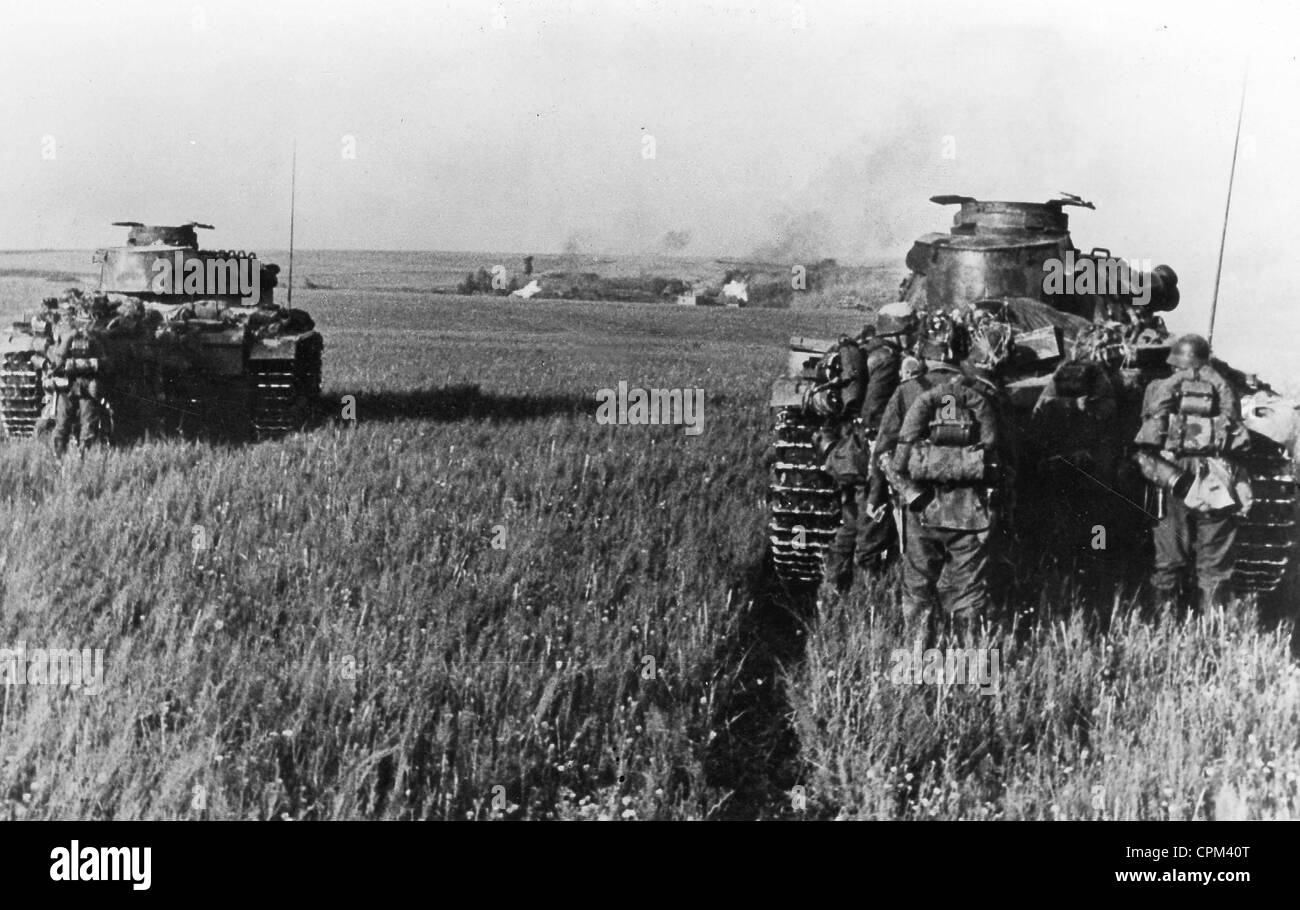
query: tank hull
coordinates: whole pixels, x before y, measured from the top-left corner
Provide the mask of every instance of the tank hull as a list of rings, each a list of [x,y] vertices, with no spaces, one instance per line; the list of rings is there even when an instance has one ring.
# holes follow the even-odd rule
[[[1104,484],[1080,471],[1065,472],[1068,498],[1110,501],[1127,518],[1116,522],[1109,546],[1128,557],[1148,551],[1156,509],[1139,474],[1123,468],[1141,420],[1142,399],[1149,384],[1168,375],[1169,335],[1158,313],[1172,310],[1178,303],[1177,276],[1164,265],[1145,272],[1102,249],[1083,254],[1072,245],[1063,205],[1088,204],[1073,199],[1039,203],[982,202],[965,197],[936,197],[935,202],[961,204],[950,232],[923,235],[907,255],[908,274],[898,296],[920,312],[951,312],[976,305],[996,304],[1015,330],[1016,346],[1003,377],[1015,445],[1027,463],[1043,460],[1042,440],[1034,439],[1033,411],[1050,377],[1079,337],[1101,323],[1123,331],[1123,362],[1114,372],[1120,469]],[[824,460],[816,445],[821,431],[835,422],[806,406],[802,393],[816,383],[815,362],[832,344],[791,338],[786,374],[774,382],[769,403],[773,420],[767,530],[770,557],[776,573],[794,584],[820,581],[825,555],[840,525],[839,488],[821,468]],[[1278,399],[1259,407],[1260,382],[1224,364],[1216,364],[1242,401],[1244,421],[1251,434],[1250,455],[1241,461],[1251,481],[1255,504],[1238,519],[1233,581],[1240,592],[1276,592],[1293,561],[1297,491],[1293,465],[1295,427],[1279,428],[1275,413],[1292,413],[1292,403]],[[1061,492],[1044,485],[1050,473],[1032,468],[1018,473],[1017,502],[1050,501]],[[1111,282],[1055,291],[1046,277],[1061,263]],[[1012,527],[1021,551],[1050,545],[1050,538],[1026,527]],[[1061,473],[1049,478],[1059,486]]]

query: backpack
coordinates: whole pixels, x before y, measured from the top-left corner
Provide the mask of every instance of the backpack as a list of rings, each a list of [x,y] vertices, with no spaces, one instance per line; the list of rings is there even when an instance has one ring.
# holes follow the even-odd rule
[[[1175,409],[1169,414],[1165,436],[1165,449],[1179,456],[1193,456],[1216,455],[1225,450],[1229,437],[1228,417],[1222,413],[1217,389],[1212,383],[1197,379],[1183,379],[1174,391]]]
[[[870,472],[870,448],[859,429],[852,425],[845,425],[840,437],[829,450],[823,468],[840,485],[857,485],[865,483]]]
[[[844,336],[817,364],[817,376],[819,383],[809,401],[813,410],[839,425],[839,438],[829,449],[822,469],[841,485],[856,485],[865,483],[870,472],[870,447],[859,428],[847,419],[860,405],[866,377],[865,354],[860,344]],[[858,386],[856,393],[845,394],[854,383]]]
[[[819,384],[830,384],[839,382],[858,365],[857,360],[860,356],[860,349],[854,341],[846,336],[843,336],[819,358],[815,368],[816,379]]]
[[[814,372],[817,384],[805,393],[805,406],[824,418],[841,419],[849,416],[861,403],[861,395],[865,388],[866,374],[865,355],[860,345],[852,339],[844,336],[817,361]]]
[[[985,479],[987,472],[986,453],[996,442],[991,410],[982,393],[957,379],[927,390],[911,406],[904,420],[900,435],[899,468],[915,481],[948,484],[977,484]]]
[[[70,337],[67,348],[67,354],[63,361],[62,374],[68,378],[87,377],[96,375],[99,371],[100,365],[99,359],[93,356],[94,350],[89,338],[83,332],[78,332]]]

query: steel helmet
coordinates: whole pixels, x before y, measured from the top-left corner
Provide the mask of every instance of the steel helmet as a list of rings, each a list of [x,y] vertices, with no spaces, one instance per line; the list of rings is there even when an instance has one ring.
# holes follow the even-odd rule
[[[1208,364],[1210,357],[1210,346],[1208,341],[1202,336],[1195,334],[1187,334],[1178,338],[1173,346],[1167,362],[1174,367],[1182,369],[1197,367]]]

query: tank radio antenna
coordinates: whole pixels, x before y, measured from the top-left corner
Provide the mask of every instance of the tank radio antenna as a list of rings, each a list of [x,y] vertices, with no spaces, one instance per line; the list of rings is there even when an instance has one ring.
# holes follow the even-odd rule
[[[1226,241],[1226,234],[1239,147],[1240,134],[1246,94],[1247,69],[1243,74],[1242,89],[1234,145],[1221,237],[1207,336],[1207,340],[1212,344],[1213,340],[1222,266]]]
[[[291,210],[290,227],[288,273],[287,308],[291,308],[292,302],[293,280],[294,236],[294,223],[296,196],[296,140],[293,146],[291,173]]]

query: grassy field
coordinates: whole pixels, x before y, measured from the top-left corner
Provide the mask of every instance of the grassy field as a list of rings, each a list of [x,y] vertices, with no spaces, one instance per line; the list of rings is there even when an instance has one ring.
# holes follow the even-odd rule
[[[353,395],[357,423],[336,422],[277,442],[226,448],[162,441],[55,462],[35,443],[0,448],[0,646],[104,648],[107,668],[102,692],[36,685],[6,687],[0,723],[0,815],[16,818],[592,818],[857,817],[1018,818],[1291,817],[1300,809],[1300,685],[1285,626],[1264,631],[1247,612],[1184,621],[1140,619],[1125,602],[1098,615],[1049,598],[1001,640],[1002,678],[995,694],[890,683],[888,654],[904,643],[894,621],[892,586],[823,602],[779,587],[763,572],[767,382],[783,367],[785,337],[855,329],[852,313],[727,310],[311,290],[293,301],[315,314],[326,340],[325,391],[336,414]],[[618,385],[705,389],[704,433],[688,438],[679,427],[597,425],[594,392]]]

